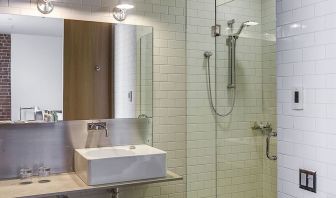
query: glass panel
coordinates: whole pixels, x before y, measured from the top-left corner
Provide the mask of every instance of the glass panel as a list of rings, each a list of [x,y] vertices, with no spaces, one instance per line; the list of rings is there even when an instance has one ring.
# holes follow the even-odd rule
[[[216,198],[216,141],[215,118],[209,105],[208,89],[207,82],[207,61],[203,55],[205,50],[215,52],[215,40],[211,35],[210,27],[215,23],[215,0],[210,1],[208,0],[202,2],[198,1],[188,1],[187,18],[187,40],[186,44],[187,50],[187,198]],[[214,54],[210,60],[212,76],[214,76],[215,66],[215,58]],[[211,82],[214,86],[215,81]]]
[[[138,91],[137,100],[137,110],[139,117],[150,118],[152,117],[152,107],[153,99],[152,101],[153,96],[152,91],[153,93],[153,85],[152,87],[153,75],[152,71],[153,69],[153,58],[152,60],[153,52],[153,36],[152,32],[148,32],[144,31],[141,35],[138,35],[139,39],[138,38],[139,45],[138,43],[138,48],[137,81],[137,87]]]
[[[272,128],[276,129],[275,72],[275,0],[236,0],[232,1],[224,1],[216,4],[216,23],[222,27],[222,35],[216,38],[216,104],[218,112],[222,114],[228,113],[232,110],[231,114],[225,117],[217,116],[216,128],[217,134],[217,197],[224,198],[234,197],[239,198],[259,198],[263,197],[268,198],[276,197],[276,162],[266,158],[266,137],[268,132],[260,130],[252,130],[253,122],[268,122],[272,124]],[[271,145],[271,153],[275,153],[275,145]],[[234,66],[230,67],[230,60]]]
[[[276,198],[276,161],[269,160],[266,156],[266,137],[276,126],[276,111],[275,50],[275,0],[216,0],[200,4],[202,8],[195,6],[193,1],[188,2],[187,41],[187,156],[187,198],[194,198],[203,197],[210,198]],[[209,27],[217,23],[221,30],[221,35],[215,38],[210,36]],[[270,155],[276,155],[276,139],[271,137]],[[258,126],[265,126],[266,130],[252,129],[256,121]],[[205,49],[214,52],[211,56],[203,56]],[[234,18],[231,29],[228,22]],[[267,131],[267,123],[272,123]],[[216,111],[225,116],[216,115]]]

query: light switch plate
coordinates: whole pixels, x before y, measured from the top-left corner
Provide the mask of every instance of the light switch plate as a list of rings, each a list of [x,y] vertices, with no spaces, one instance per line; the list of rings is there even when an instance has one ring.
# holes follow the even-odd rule
[[[316,173],[315,171],[311,171],[300,169],[299,177],[300,179],[300,188],[308,191],[316,193]]]
[[[303,87],[296,87],[292,88],[292,109],[295,110],[303,110],[304,108],[303,104],[304,100],[304,98]]]

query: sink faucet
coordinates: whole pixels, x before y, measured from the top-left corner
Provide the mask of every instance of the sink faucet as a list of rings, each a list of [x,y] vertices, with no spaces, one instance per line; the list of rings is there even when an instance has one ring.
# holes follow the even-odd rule
[[[91,122],[93,123],[88,123],[88,131],[94,131],[101,130],[105,130],[105,136],[108,137],[109,135],[107,128],[107,126],[106,122],[99,122],[95,123]]]

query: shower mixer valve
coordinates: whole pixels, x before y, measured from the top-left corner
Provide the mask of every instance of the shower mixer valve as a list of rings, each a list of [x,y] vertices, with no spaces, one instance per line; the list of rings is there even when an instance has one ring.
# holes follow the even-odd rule
[[[272,132],[272,126],[270,122],[254,122],[253,126],[251,127],[253,131],[254,130],[260,130],[264,133],[265,132]]]

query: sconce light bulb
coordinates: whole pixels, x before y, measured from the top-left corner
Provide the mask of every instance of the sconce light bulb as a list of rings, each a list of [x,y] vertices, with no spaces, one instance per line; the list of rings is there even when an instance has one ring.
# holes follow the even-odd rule
[[[49,14],[53,11],[54,7],[54,6],[51,0],[38,0],[37,3],[37,7],[39,11],[43,14]]]
[[[120,9],[116,7],[113,9],[113,17],[118,21],[124,21],[126,19],[127,15],[127,13],[126,9]]]
[[[119,0],[116,6],[113,10],[113,14],[114,18],[118,21],[124,21],[126,19],[127,15],[127,11],[134,8],[135,7],[134,4],[133,0]]]

